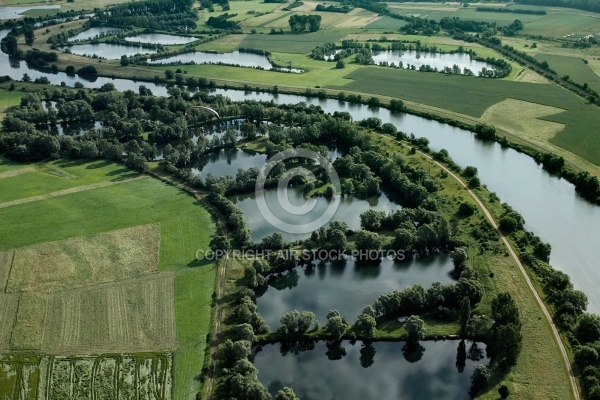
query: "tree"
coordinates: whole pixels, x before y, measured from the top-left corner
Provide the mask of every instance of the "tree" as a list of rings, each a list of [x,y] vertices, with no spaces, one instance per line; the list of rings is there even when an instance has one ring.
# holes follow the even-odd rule
[[[502,385],[498,390],[499,396],[500,394],[501,399],[505,399],[509,396],[510,392],[507,386],[506,385]]]
[[[597,350],[590,346],[579,346],[575,352],[575,361],[582,369],[589,365],[595,365],[598,361],[598,354]]]
[[[576,338],[582,343],[589,343],[594,342],[600,340],[600,316],[593,314],[585,313],[580,316],[576,325],[574,333]]]
[[[359,258],[369,259],[370,260],[374,257],[379,258],[378,254],[381,248],[383,242],[381,237],[377,233],[361,230],[355,234],[355,242],[356,248],[360,253]]]
[[[476,365],[473,373],[471,379],[471,390],[470,392],[472,397],[476,397],[476,396],[487,384],[491,376],[491,373],[488,367],[483,365]]]
[[[460,303],[460,318],[461,330],[463,337],[467,335],[467,330],[470,319],[471,308],[470,301],[468,297],[463,297]]]
[[[251,342],[255,342],[256,338],[252,325],[251,325],[247,323],[242,323],[244,324],[240,324],[235,327],[235,334],[238,340],[243,340]]]
[[[407,320],[404,327],[408,335],[407,340],[407,344],[414,345],[418,344],[419,341],[423,339],[426,331],[424,327],[424,321],[419,318],[418,316],[412,315]]]
[[[336,62],[336,67],[337,69],[341,69],[345,68],[345,62],[341,59]]]
[[[291,388],[287,387],[284,387],[284,388],[278,391],[275,397],[275,400],[299,400],[299,399]]]
[[[461,268],[465,262],[468,258],[468,253],[466,248],[462,247],[457,247],[451,252],[450,253],[450,257],[453,261],[455,268]]]
[[[477,176],[473,176],[469,179],[468,184],[470,188],[478,188],[481,184],[480,180]]]
[[[248,358],[251,353],[251,342],[245,340],[241,340],[233,342],[231,339],[227,339],[223,345],[222,356],[224,361],[226,365],[231,366],[235,365],[237,361]]]
[[[506,292],[501,292],[492,301],[491,313],[494,324],[497,327],[502,325],[513,324],[520,326],[519,312],[516,303],[510,294]]]
[[[308,23],[309,31],[311,32],[315,32],[319,30],[320,28],[321,20],[323,18],[319,15],[308,15]]]
[[[95,67],[92,65],[88,65],[77,70],[77,74],[81,76],[95,76],[97,75],[97,71]]]
[[[271,235],[264,238],[263,239],[261,243],[262,247],[266,249],[274,250],[278,250],[282,249],[285,245],[285,240],[283,236],[280,232],[276,232]]]
[[[405,106],[402,100],[398,99],[392,99],[390,102],[390,110],[396,112],[405,110]]]
[[[348,325],[341,316],[337,315],[331,317],[327,319],[327,323],[325,327],[326,331],[332,335],[335,340],[340,340],[346,331]]]
[[[286,337],[300,333],[304,333],[310,329],[314,325],[315,321],[315,317],[314,313],[306,311],[301,312],[294,310],[294,311],[286,313],[280,320],[281,325],[278,331],[281,336]]]
[[[495,334],[494,353],[497,362],[501,365],[506,365],[511,366],[515,365],[522,346],[522,336],[520,332],[520,327],[510,322],[510,324],[499,326]]]
[[[459,205],[459,214],[466,217],[466,216],[470,216],[474,214],[476,210],[476,207],[470,203],[466,202],[464,202]]]
[[[354,326],[357,332],[362,338],[367,339],[372,339],[376,332],[376,322],[375,318],[371,315],[366,314],[362,313],[358,318]]]
[[[31,82],[31,80],[30,76],[26,73],[24,73],[22,79],[23,82]]]
[[[231,245],[229,240],[228,240],[226,236],[218,235],[220,236],[216,236],[212,239],[211,240],[209,244],[210,249],[214,251],[215,252],[222,251],[226,252],[230,250],[231,249]]]
[[[371,231],[377,231],[381,230],[381,225],[383,220],[386,216],[385,211],[367,210],[360,215],[361,227],[366,230]]]
[[[22,32],[24,33],[25,41],[27,45],[32,46],[34,42],[35,38],[34,32],[32,28],[28,27]]]
[[[471,178],[477,175],[477,167],[473,167],[469,165],[470,166],[465,167],[465,172],[464,170],[465,175],[467,178]]]
[[[164,71],[165,78],[169,80],[173,79],[175,74],[173,74],[175,73],[171,70],[168,69]]]
[[[123,66],[127,66],[131,63],[130,62],[128,58],[127,55],[123,55],[121,56],[120,65]]]

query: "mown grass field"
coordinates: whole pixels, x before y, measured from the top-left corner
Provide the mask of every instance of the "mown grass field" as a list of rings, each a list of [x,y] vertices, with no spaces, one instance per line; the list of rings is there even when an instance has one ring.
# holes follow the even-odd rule
[[[154,179],[147,178],[100,188],[0,209],[0,250],[5,250],[106,232],[143,225],[156,224],[160,226],[159,274],[169,274],[174,283],[172,295],[175,299],[175,315],[177,348],[174,355],[174,376],[173,399],[194,399],[200,384],[196,379],[202,368],[211,312],[211,297],[213,293],[215,277],[214,264],[195,262],[195,251],[206,247],[215,228],[210,215],[195,199],[173,187]],[[126,286],[115,285],[113,298],[144,307],[139,295],[157,294],[160,303],[169,304],[165,298],[160,299],[161,287],[168,289],[169,285],[152,281],[150,274],[150,280],[137,289],[136,279]],[[122,169],[118,165],[98,161],[74,166],[82,181],[99,179],[103,175],[105,180],[114,179],[115,175],[110,173]],[[102,292],[82,292],[68,306],[81,304],[82,309],[96,301],[103,303]],[[150,321],[134,321],[127,319],[109,329],[118,329],[132,323],[132,333]],[[90,326],[89,321],[79,321],[80,330],[79,339],[83,345],[86,337],[90,333],[83,324]],[[49,300],[60,311],[63,298],[53,296]],[[22,167],[1,161],[0,166],[6,170]],[[70,180],[68,172],[67,177],[52,175],[53,180]],[[126,337],[129,333],[115,331]],[[90,290],[84,287],[75,291]],[[40,340],[32,334],[32,340]],[[56,340],[60,341],[60,336],[56,333]],[[0,332],[0,337],[7,334]],[[31,304],[38,300],[33,298]]]
[[[274,52],[301,54],[308,54],[316,47],[331,42],[339,42],[344,36],[343,34],[333,33],[334,34],[316,32],[296,35],[292,34],[274,35],[249,35],[239,44],[243,47],[266,50]]]
[[[59,160],[35,165],[31,165],[32,171],[21,175],[0,179],[0,203],[18,199],[41,195],[57,191],[108,181],[115,182],[139,175],[121,165],[108,162],[100,162],[93,164],[77,161]]]
[[[582,58],[569,57],[551,54],[546,54],[538,53],[534,57],[540,61],[547,61],[551,68],[555,70],[560,76],[568,75],[573,82],[580,84],[586,83],[593,89],[600,92],[600,77],[588,66],[590,65],[583,62]]]
[[[15,91],[9,91],[4,89],[0,89],[0,115],[4,114],[7,108],[17,105],[19,105],[21,97],[23,96],[23,92]]]
[[[597,125],[600,120],[599,110],[574,94],[555,85],[547,85],[532,83],[454,76],[432,73],[414,73],[410,71],[376,67],[358,69],[347,76],[352,81],[346,85],[334,87],[343,90],[350,90],[393,97],[430,105],[479,118],[490,107],[509,98],[550,106],[565,110],[564,112],[543,117],[541,119],[566,125],[565,129],[550,139],[551,143],[574,153],[593,163],[600,165],[600,136],[590,127]]]

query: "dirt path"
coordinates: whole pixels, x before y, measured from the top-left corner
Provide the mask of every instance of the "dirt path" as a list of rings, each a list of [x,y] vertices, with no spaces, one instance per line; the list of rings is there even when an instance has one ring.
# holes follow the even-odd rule
[[[229,258],[229,253],[221,263],[218,293],[217,298],[217,305],[218,303],[215,325],[215,335],[214,348],[211,363],[211,369],[207,385],[207,400],[211,400],[214,390],[214,383],[217,365],[217,358],[221,335],[222,305],[222,298],[224,294],[225,278],[225,272],[227,263]]]
[[[563,361],[569,372],[569,377],[574,399],[579,400],[581,399],[576,380],[568,355],[567,351],[556,326],[553,321],[552,317],[545,304],[532,283],[530,278],[515,252],[506,237],[500,230],[491,212],[470,188],[463,182],[461,178],[445,166],[437,161],[427,154],[419,151],[420,153],[445,171],[463,187],[475,201],[484,214],[486,218],[498,233],[501,239],[515,263],[516,263],[528,286],[535,298],[544,315],[551,327],[554,336],[563,358]],[[389,140],[393,140],[383,135],[379,135]],[[403,144],[394,140],[397,143],[404,147]]]
[[[538,293],[524,267],[504,234],[500,230],[491,213],[483,203],[461,179],[451,171],[437,161],[433,161],[463,186],[477,203],[490,223],[499,234],[501,239],[515,262],[518,266],[521,273],[544,315],[551,327],[554,336],[559,348],[568,371],[573,394],[575,399],[579,400],[580,396],[575,376],[568,355],[567,351],[551,315],[542,299]]]
[[[23,167],[25,168],[21,168],[13,170],[6,171],[2,173],[0,173],[0,179],[8,178],[35,171],[35,168],[31,167]]]
[[[117,181],[108,182],[104,182],[88,185],[75,187],[41,195],[9,201],[8,202],[0,203],[0,209],[34,202],[41,201],[53,198],[80,192],[101,188],[112,186],[137,180],[147,178],[144,174],[136,177]]]
[[[211,361],[211,365],[206,386],[206,399],[209,400],[212,398],[215,386],[214,384],[215,380],[217,366],[218,354],[222,330],[221,326],[223,310],[223,306],[222,301],[224,293],[226,267],[229,260],[229,253],[225,257],[219,264],[218,279],[219,279],[216,302],[217,302],[217,308],[215,322],[215,336]],[[206,193],[203,193],[191,187],[184,182],[177,180],[170,176],[154,171],[148,171],[148,174],[164,182],[174,186],[188,193],[201,202],[211,213],[216,220],[222,233],[227,236],[228,232],[226,222],[223,215],[206,199]]]

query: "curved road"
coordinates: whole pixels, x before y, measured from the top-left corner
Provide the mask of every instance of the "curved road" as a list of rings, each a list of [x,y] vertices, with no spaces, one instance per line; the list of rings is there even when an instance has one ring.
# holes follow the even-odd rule
[[[534,296],[545,317],[549,323],[556,341],[559,347],[564,362],[569,372],[569,377],[574,399],[579,400],[581,399],[576,380],[568,355],[567,351],[556,326],[545,304],[539,295],[525,269],[506,237],[500,230],[490,211],[471,189],[463,182],[461,178],[444,165],[435,160],[428,154],[419,151],[419,153],[426,157],[440,167],[459,183],[469,194],[475,201],[487,219],[498,233],[509,253],[517,265],[527,284]],[[405,145],[384,135],[378,134],[387,139],[404,146]]]

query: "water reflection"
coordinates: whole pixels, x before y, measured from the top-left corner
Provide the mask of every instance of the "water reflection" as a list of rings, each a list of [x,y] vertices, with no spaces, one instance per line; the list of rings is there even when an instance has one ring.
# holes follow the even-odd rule
[[[311,268],[298,268],[288,273],[282,274],[280,278],[270,281],[267,290],[257,296],[258,310],[272,330],[276,330],[280,325],[279,320],[285,313],[295,310],[312,311],[321,323],[325,323],[327,312],[332,309],[336,309],[352,323],[364,307],[373,303],[379,295],[408,287],[417,283],[427,287],[436,281],[445,284],[454,282],[452,273],[454,266],[448,256],[440,254],[426,257],[416,258],[406,262],[397,262],[384,258],[380,264],[361,264],[353,260],[331,263],[321,263]]]
[[[465,400],[469,399],[470,377],[476,364],[487,364],[487,359],[475,360],[466,359],[462,373],[455,368],[458,341],[421,342],[420,356],[407,361],[403,355],[404,342],[351,343],[344,342],[318,342],[293,351],[283,351],[283,345],[274,344],[264,346],[255,356],[254,364],[259,370],[259,379],[273,395],[284,387],[291,387],[299,398],[306,400],[334,399],[355,400],[373,399],[384,400],[415,400],[428,399]],[[485,348],[484,344],[479,344],[478,348]]]

